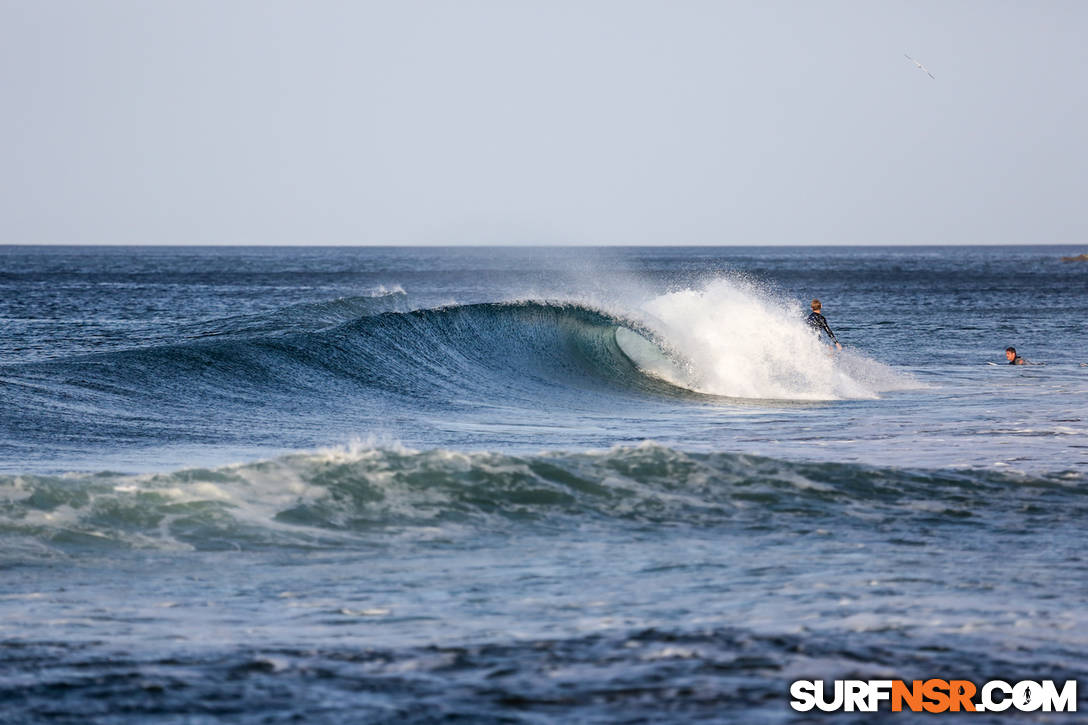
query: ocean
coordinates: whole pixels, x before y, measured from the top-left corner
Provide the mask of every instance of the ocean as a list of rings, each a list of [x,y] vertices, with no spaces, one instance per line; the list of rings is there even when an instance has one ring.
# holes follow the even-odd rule
[[[802,679],[1071,680],[1088,672],[1088,328],[1088,264],[1061,261],[1074,247],[620,247],[598,248],[52,247],[0,246],[0,722],[127,723],[734,722],[929,722],[927,715],[798,712],[790,707],[790,682]],[[1070,722],[1073,713],[946,714],[949,722]],[[844,349],[836,351],[803,322],[814,296]],[[1030,364],[1007,366],[1003,350],[1012,344]]]

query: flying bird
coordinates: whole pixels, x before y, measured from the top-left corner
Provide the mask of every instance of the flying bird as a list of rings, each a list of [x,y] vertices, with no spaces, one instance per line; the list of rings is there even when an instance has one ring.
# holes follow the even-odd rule
[[[935,79],[935,78],[924,65],[920,62],[914,59],[910,55],[904,54],[906,58],[916,65],[917,68],[927,73],[931,79]]]

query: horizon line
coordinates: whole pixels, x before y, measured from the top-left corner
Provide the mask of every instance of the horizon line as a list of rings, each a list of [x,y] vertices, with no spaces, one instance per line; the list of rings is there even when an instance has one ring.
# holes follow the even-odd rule
[[[435,243],[360,243],[338,242],[93,242],[0,242],[0,247],[170,247],[193,248],[203,247],[290,248],[612,248],[669,248],[784,247],[1004,247],[1027,246],[1052,247],[1079,247],[1088,246],[1088,242],[820,242],[739,242],[717,243],[713,242],[695,243],[626,243],[611,242],[599,243],[475,243],[471,242]]]

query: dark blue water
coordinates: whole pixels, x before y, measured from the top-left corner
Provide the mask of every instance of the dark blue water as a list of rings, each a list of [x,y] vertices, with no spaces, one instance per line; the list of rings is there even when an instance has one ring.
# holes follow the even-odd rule
[[[0,248],[0,720],[67,722],[427,722],[451,719],[488,722],[802,721],[788,706],[788,682],[803,678],[1073,679],[1088,665],[1088,570],[1082,549],[1088,470],[1088,265],[1061,262],[1069,247],[456,249],[398,248]],[[802,323],[809,299],[817,296],[844,349],[837,353]],[[1033,365],[1005,366],[1005,346],[1014,345]]]

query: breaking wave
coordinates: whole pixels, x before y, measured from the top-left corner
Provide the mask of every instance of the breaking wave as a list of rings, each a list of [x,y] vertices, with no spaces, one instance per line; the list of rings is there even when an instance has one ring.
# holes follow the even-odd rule
[[[161,474],[127,475],[108,473],[55,476],[30,475],[0,476],[0,533],[6,561],[119,549],[162,548],[213,550],[384,545],[393,539],[448,540],[481,535],[511,535],[528,530],[564,530],[596,526],[717,527],[814,535],[852,524],[901,531],[906,538],[929,525],[972,526],[998,508],[1017,518],[1025,511],[1086,512],[1084,476],[1070,472],[1038,477],[978,470],[950,471],[901,470],[840,463],[800,463],[740,454],[692,453],[647,443],[595,452],[560,452],[518,456],[492,452],[414,451],[396,447],[350,447],[295,454],[261,462]]]
[[[78,460],[85,454],[168,446],[214,447],[221,451],[256,451],[262,456],[378,432],[411,439],[413,430],[440,420],[485,427],[495,422],[532,422],[541,410],[574,415],[568,421],[614,420],[618,413],[640,421],[648,403],[720,405],[878,397],[882,391],[912,386],[910,378],[858,353],[832,354],[804,324],[797,309],[738,281],[720,280],[697,290],[681,290],[618,311],[574,302],[540,301],[494,302],[409,310],[403,290],[287,307],[266,313],[203,322],[169,343],[0,366],[0,456],[8,472],[64,470],[65,464],[50,465],[50,455]],[[425,444],[502,447],[502,441],[473,441],[466,435]],[[173,458],[170,467],[192,458]],[[126,471],[144,468],[123,462]]]
[[[614,312],[574,303],[535,301],[459,305],[419,310],[396,309],[405,305],[403,291],[296,306],[273,313],[201,323],[187,331],[185,342],[0,367],[0,390],[13,395],[12,405],[51,409],[74,405],[125,409],[130,416],[143,408],[153,416],[165,400],[175,407],[193,401],[232,405],[269,399],[294,399],[295,408],[325,398],[376,389],[410,397],[472,393],[489,396],[497,403],[508,397],[541,396],[540,387],[605,389],[671,395],[686,391],[733,398],[780,400],[824,400],[877,397],[880,392],[910,386],[914,381],[875,361],[849,351],[834,356],[803,323],[797,309],[735,281],[719,280],[700,290],[684,290],[653,299],[632,312]]]
[[[683,363],[678,382],[686,387],[719,396],[776,400],[822,400],[876,398],[881,392],[918,386],[913,379],[848,348],[837,354],[803,322],[803,310],[797,302],[778,298],[750,282],[735,277],[715,280],[698,289],[686,289],[659,296],[642,306],[652,322],[648,323]],[[665,371],[664,377],[675,379],[677,372]]]

